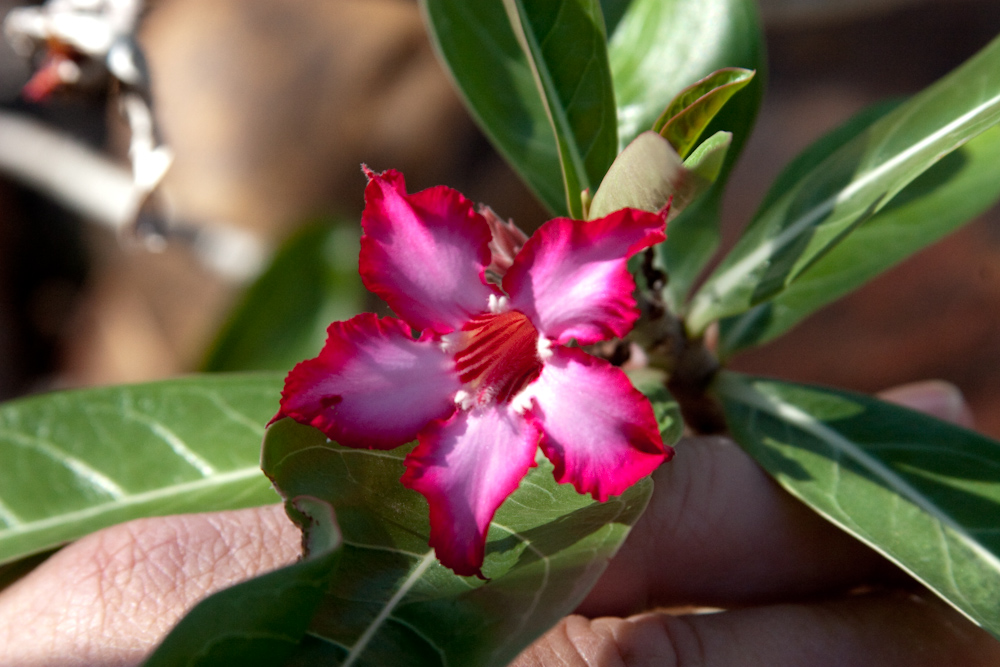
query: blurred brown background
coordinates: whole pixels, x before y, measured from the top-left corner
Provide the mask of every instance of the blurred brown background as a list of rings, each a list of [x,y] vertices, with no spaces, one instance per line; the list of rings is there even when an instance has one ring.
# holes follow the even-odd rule
[[[178,216],[204,224],[238,224],[273,245],[310,216],[330,212],[356,219],[363,205],[360,163],[404,171],[411,191],[444,182],[531,229],[546,217],[474,127],[430,52],[415,2],[408,0],[160,0],[150,3],[140,34],[152,71],[157,113],[176,160],[164,186]],[[0,397],[58,386],[137,381],[193,370],[241,287],[208,271],[182,246],[154,254],[124,245],[110,232],[88,225],[41,196],[0,177]],[[1000,32],[1000,5],[994,0],[768,0],[763,3],[771,65],[769,87],[757,129],[732,180],[724,221],[730,243],[782,166],[811,141],[864,106],[889,96],[914,93],[962,62]],[[996,209],[946,241],[918,255],[855,294],[827,308],[779,341],[736,359],[740,369],[870,391],[921,378],[943,377],[964,390],[982,430],[1000,438],[1000,213]],[[66,128],[88,144],[123,154],[122,129],[104,94],[60,97],[41,107],[16,100],[29,71],[8,52],[0,56],[0,104]]]

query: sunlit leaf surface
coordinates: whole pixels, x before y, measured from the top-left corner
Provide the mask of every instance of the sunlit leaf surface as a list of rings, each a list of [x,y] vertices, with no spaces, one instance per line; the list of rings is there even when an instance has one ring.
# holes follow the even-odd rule
[[[711,183],[716,181],[720,173],[732,142],[732,132],[718,131],[701,143],[684,161],[684,167]]]
[[[876,122],[897,108],[904,102],[906,98],[893,98],[870,105],[856,113],[843,123],[824,134],[791,160],[781,171],[767,192],[759,205],[755,217],[774,205],[782,196],[795,187],[803,177],[814,170],[840,148],[867,130]]]
[[[779,294],[859,226],[885,207],[892,198],[944,156],[1000,121],[1000,38],[935,85],[884,116],[805,175],[751,223],[739,242],[694,298],[688,322],[694,331],[702,331],[712,320],[740,313]]]
[[[911,183],[884,208],[804,272],[781,293],[745,313],[721,322],[720,350],[725,355],[776,338],[819,308],[846,294],[918,250],[935,242],[989,208],[1000,198],[1000,127],[993,127],[947,156]]]
[[[659,133],[672,144],[683,159],[687,157],[709,124],[730,99],[735,94],[749,83],[755,74],[753,71],[740,68],[723,68],[685,89],[670,104],[653,126],[653,130]]]
[[[276,411],[282,383],[280,375],[257,374],[190,377],[141,385],[59,392],[13,401],[0,406],[0,563],[56,546],[106,526],[139,517],[237,508],[265,504],[279,500],[259,469],[259,450],[265,424]]]
[[[519,651],[577,605],[596,580],[645,506],[653,484],[645,479],[618,497],[601,504],[553,481],[551,465],[542,456],[514,494],[500,508],[491,526],[483,572],[491,581],[460,577],[441,566],[428,546],[428,509],[423,497],[399,484],[404,458],[412,445],[389,451],[347,449],[328,442],[320,432],[286,419],[269,428],[264,451],[264,468],[288,498],[305,495],[326,500],[334,506],[345,541],[340,564],[294,664],[367,665],[506,665]]]
[[[594,197],[590,207],[588,218],[597,219],[627,206],[656,213],[671,200],[670,216],[675,216],[686,208],[689,203],[709,186],[710,182],[687,169],[668,141],[655,132],[650,131],[639,135],[616,159]]]
[[[976,433],[864,395],[725,373],[716,384],[733,437],[786,488],[816,511],[893,560],[995,636],[1000,637],[1000,489],[1000,443]]]
[[[634,0],[610,35],[608,50],[619,113],[619,142],[621,149],[641,132],[651,129],[668,105],[686,88],[720,69],[731,67],[757,69],[762,63],[762,52],[756,6],[753,2],[742,0]],[[756,102],[745,98],[737,106],[744,115],[749,109],[752,117]],[[741,134],[749,125],[741,124],[737,127],[721,127]]]
[[[755,2],[751,0],[634,0],[610,36],[608,50],[618,108],[619,146],[624,148],[641,132],[651,129],[666,107],[682,90],[718,70],[727,67],[740,67],[757,71],[756,77],[741,93],[733,98],[704,130],[706,137],[722,130],[732,132],[732,144],[715,185],[675,220],[668,231],[669,241],[660,246],[661,257],[670,277],[664,294],[669,305],[679,313],[693,283],[716,250],[720,237],[718,217],[720,202],[729,171],[750,134],[763,93],[764,54],[763,39]]]

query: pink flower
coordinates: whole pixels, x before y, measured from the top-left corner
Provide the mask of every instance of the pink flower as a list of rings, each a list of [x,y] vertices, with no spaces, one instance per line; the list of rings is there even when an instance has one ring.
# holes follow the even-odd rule
[[[364,314],[329,326],[327,342],[318,357],[298,364],[287,377],[278,415],[314,426],[344,447],[390,449],[417,439],[419,444],[406,458],[402,484],[425,495],[430,507],[430,542],[442,563],[461,575],[481,575],[486,535],[493,514],[534,464],[538,445],[553,464],[555,478],[601,501],[621,493],[673,454],[663,443],[650,404],[619,369],[568,344],[572,341],[585,345],[627,334],[638,316],[626,259],[664,238],[666,210],[657,215],[627,208],[590,223],[562,218],[549,221],[528,239],[485,209],[481,214],[457,191],[441,186],[408,195],[402,174],[391,169],[378,175],[365,168],[368,177],[359,268],[365,285],[390,305],[400,319]],[[486,280],[487,267],[501,282],[502,289]]]

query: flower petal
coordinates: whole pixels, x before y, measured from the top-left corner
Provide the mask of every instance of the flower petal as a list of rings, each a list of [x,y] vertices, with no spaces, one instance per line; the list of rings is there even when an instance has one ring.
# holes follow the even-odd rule
[[[621,493],[673,455],[673,449],[664,446],[651,405],[641,393],[635,389],[621,370],[576,348],[556,346],[535,383],[528,388],[533,403],[526,416],[542,430],[541,448],[555,467],[554,476],[559,483],[571,482],[579,493],[589,493],[600,502]]]
[[[463,576],[482,576],[481,570],[488,527],[497,509],[515,489],[534,462],[539,432],[520,415],[504,406],[495,405],[486,408],[459,412],[448,422],[437,422],[420,434],[419,445],[407,456],[402,483],[426,496],[430,509],[430,542],[442,564]]]
[[[417,330],[429,329],[440,335],[456,330],[473,315],[486,311],[489,297],[496,290],[486,284],[484,273],[491,260],[489,246],[491,232],[485,220],[475,211],[472,203],[455,190],[441,186],[407,195],[403,175],[394,169],[378,174],[364,167],[369,182],[365,190],[366,205],[362,218],[364,233],[361,240],[360,271],[365,286],[386,301],[395,313]]]
[[[527,241],[503,280],[503,287],[510,296],[511,306],[527,315],[543,335],[563,344],[574,338],[581,344],[589,344],[615,337],[622,337],[630,330],[638,315],[633,295],[634,282],[627,269],[627,259],[641,250],[665,239],[666,210],[656,214],[633,209],[623,209],[591,222],[559,218],[547,222]]]
[[[449,417],[455,409],[454,395],[460,387],[452,359],[442,351],[438,343],[430,339],[413,340],[405,322],[391,318],[378,319],[374,314],[363,314],[344,322],[335,322],[328,328],[328,339],[318,357],[298,364],[288,375],[282,395],[280,410],[275,418],[288,417],[320,429],[331,439],[345,446],[384,449],[396,447],[416,438],[418,432],[431,421]]]
[[[514,259],[529,237],[514,224],[513,220],[502,221],[489,206],[480,206],[479,211],[489,226],[492,234],[492,239],[489,245],[492,256],[491,264],[486,268],[501,280],[512,264]]]

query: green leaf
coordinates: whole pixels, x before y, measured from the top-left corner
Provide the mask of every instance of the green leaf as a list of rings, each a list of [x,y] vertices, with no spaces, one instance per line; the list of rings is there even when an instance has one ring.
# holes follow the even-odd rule
[[[618,150],[615,135],[615,106],[608,67],[601,6],[594,0],[568,0],[533,4],[526,10],[511,4],[509,16],[502,0],[420,0],[433,44],[472,114],[487,136],[553,214],[582,216],[581,190],[596,188]],[[622,15],[623,1],[607,0],[603,3],[611,21]],[[510,22],[515,17],[521,37],[520,43]]]
[[[568,212],[555,137],[526,57],[515,37],[501,0],[419,0],[430,38],[444,66],[450,73],[471,114],[497,149],[550,211],[558,216]]]
[[[868,129],[877,121],[900,106],[906,100],[902,99],[891,99],[870,105],[858,112],[843,123],[825,134],[811,144],[783,168],[759,205],[755,217],[759,217],[765,211],[775,204],[784,194],[791,190],[805,177],[845,144],[854,139]]]
[[[869,128],[875,122],[898,107],[904,100],[891,100],[872,105],[860,111],[843,123],[819,138],[786,165],[769,189],[759,206],[755,218],[773,206],[787,192],[795,188],[799,181],[814,170],[836,151]],[[766,335],[774,314],[785,312],[777,305],[784,295],[778,295],[773,302],[766,302],[744,313],[724,319],[720,323],[720,338],[718,351],[720,358],[724,359],[739,349],[753,345],[758,338]],[[798,281],[790,286],[789,293],[797,289]],[[845,242],[850,245],[852,237],[848,237]],[[836,247],[831,253],[839,252]],[[866,256],[876,254],[865,252]]]
[[[829,520],[888,557],[1000,639],[1000,475],[1000,443],[937,419],[869,397],[847,392],[723,373],[716,384],[732,435],[783,486]]]
[[[741,315],[722,321],[719,350],[724,357],[738,350],[769,341],[784,333],[817,309],[848,293],[920,249],[938,240],[986,210],[1000,198],[1000,127],[993,127],[948,155],[911,183],[882,210],[804,272],[776,297]]]
[[[555,136],[565,189],[565,196],[570,217],[583,219],[581,194],[584,190],[595,191],[618,152],[616,108],[608,58],[603,14],[598,0],[546,0],[531,2],[520,0],[503,0],[516,36],[527,58]]]
[[[938,83],[877,121],[863,133],[834,152],[752,222],[737,245],[692,301],[688,322],[693,332],[700,332],[715,319],[745,312],[752,306],[776,296],[866,220],[882,209],[893,197],[945,155],[1000,121],[1000,38]]]
[[[685,88],[723,68],[736,67],[763,70],[763,42],[755,3],[750,0],[633,0],[609,39],[608,54],[619,112],[619,147],[623,148],[641,132],[651,129],[664,110]],[[750,88],[752,93],[739,96],[733,102],[730,120],[738,121],[731,127],[722,127],[735,132],[737,146],[741,145],[749,132],[762,89],[762,77],[758,77]],[[750,119],[736,120],[749,112]]]
[[[600,504],[553,480],[552,467],[541,455],[518,489],[500,508],[491,526],[483,570],[490,582],[456,575],[440,565],[429,547],[428,505],[421,495],[400,485],[404,458],[413,445],[387,451],[342,448],[330,442],[318,431],[285,418],[271,426],[264,442],[263,467],[286,497],[305,495],[325,500],[335,507],[344,537],[343,557],[294,664],[371,665],[507,665],[523,648],[581,602],[646,505],[653,484],[646,479],[619,497]]]
[[[600,3],[606,28],[609,34],[613,32],[630,4],[632,0],[600,0]]]
[[[655,132],[650,131],[639,135],[615,160],[597,191],[589,208],[588,219],[597,219],[627,206],[652,212],[658,212],[673,197],[670,213],[672,217],[684,210],[696,197],[707,189],[711,183],[697,174],[689,171],[668,141]]]
[[[264,667],[283,664],[285,659],[293,653],[304,635],[340,559],[342,542],[330,504],[308,497],[299,497],[290,501],[290,511],[306,525],[311,526],[307,557],[295,563],[223,590],[203,600],[182,619],[145,663],[143,667],[219,667],[229,665],[236,667]]]
[[[279,250],[268,268],[247,291],[217,338],[203,366],[205,371],[289,370],[295,363],[318,354],[325,340],[327,327],[332,321],[348,319],[363,309],[365,292],[358,273],[359,231],[356,225],[326,222],[308,226],[288,240]]]
[[[764,52],[763,39],[755,1],[751,0],[634,0],[609,39],[608,50],[618,107],[619,147],[625,147],[640,133],[651,128],[664,109],[686,87],[722,68],[737,66],[759,72],[743,93],[731,100],[704,131],[709,135],[724,129],[732,133],[732,145],[715,185],[671,223],[667,242],[660,246],[661,259],[669,275],[664,297],[671,308],[679,313],[694,282],[717,249],[720,238],[719,206],[729,172],[750,134],[763,93]]]
[[[230,509],[266,504],[278,500],[259,467],[259,450],[265,424],[276,411],[283,380],[279,375],[254,374],[194,377],[139,385],[60,392],[17,400],[0,406],[0,564],[55,547],[106,526],[138,517]]]
[[[686,88],[671,102],[658,120],[654,123],[653,130],[668,140],[682,158],[686,158],[695,146],[705,129],[732,96],[747,85],[754,76],[755,71],[739,68],[723,68]]]
[[[663,372],[647,367],[625,371],[635,387],[645,395],[652,405],[664,443],[670,446],[675,445],[683,436],[684,424],[679,405],[669,392],[666,386],[667,376]]]
[[[732,142],[732,132],[718,131],[699,145],[684,161],[685,168],[701,177],[710,183],[715,183],[720,173]]]

